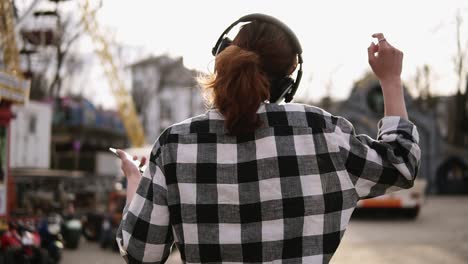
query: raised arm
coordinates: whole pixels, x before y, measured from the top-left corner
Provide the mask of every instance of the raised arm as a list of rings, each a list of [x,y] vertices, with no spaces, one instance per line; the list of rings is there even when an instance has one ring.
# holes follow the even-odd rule
[[[404,98],[404,94],[400,76],[402,71],[403,52],[390,45],[382,33],[376,33],[371,36],[378,39],[377,45],[372,42],[368,49],[368,61],[373,71],[379,80],[381,85],[384,98],[385,116],[397,116],[408,119]]]
[[[379,40],[377,44],[371,43],[368,49],[368,57],[370,66],[379,80],[383,91],[385,108],[385,117],[379,121],[377,138],[373,139],[366,135],[356,135],[353,125],[344,118],[336,117],[335,130],[340,151],[344,166],[353,183],[359,198],[368,198],[378,196],[389,192],[412,187],[419,168],[420,160],[419,136],[416,126],[409,121],[404,99],[404,95],[400,77],[402,68],[403,53],[389,44],[381,32],[371,35]]]

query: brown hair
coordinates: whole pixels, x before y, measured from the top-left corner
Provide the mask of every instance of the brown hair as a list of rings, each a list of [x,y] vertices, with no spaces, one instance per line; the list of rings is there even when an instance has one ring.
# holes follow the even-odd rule
[[[267,100],[270,94],[270,81],[289,75],[296,64],[296,54],[288,36],[283,30],[272,24],[254,21],[243,26],[233,41],[234,42],[215,57],[215,73],[202,80],[202,86],[211,92],[208,98],[210,104],[218,109],[225,119],[225,128],[232,136],[251,132],[262,125],[256,113],[261,103]]]

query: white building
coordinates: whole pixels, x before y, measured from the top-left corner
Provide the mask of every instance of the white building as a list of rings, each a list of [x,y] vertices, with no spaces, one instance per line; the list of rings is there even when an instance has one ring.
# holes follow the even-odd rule
[[[155,141],[159,135],[164,129],[172,124],[182,121],[192,116],[204,113],[205,109],[200,89],[196,81],[197,71],[187,69],[183,64],[182,58],[173,58],[165,56],[153,57],[134,63],[130,66],[132,77],[132,94],[137,110],[140,114],[145,131],[147,142],[151,143]]]
[[[13,105],[12,110],[15,116],[11,123],[10,168],[41,168],[46,169],[50,168],[50,149],[51,139],[52,117],[52,107],[48,104],[31,101],[25,105]]]

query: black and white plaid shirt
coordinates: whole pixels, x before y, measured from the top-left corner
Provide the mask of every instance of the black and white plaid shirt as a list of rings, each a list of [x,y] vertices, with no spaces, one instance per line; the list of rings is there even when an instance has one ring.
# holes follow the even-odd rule
[[[352,125],[345,118],[333,116],[319,108],[297,104],[263,104],[257,112],[264,124],[253,133],[235,137],[226,135],[222,116],[214,110],[170,127],[160,136],[151,153],[149,166],[143,175],[136,193],[131,202],[126,206],[117,239],[122,252],[130,263],[165,263],[173,244],[177,245],[184,263],[328,263],[336,250],[345,231],[358,199],[373,197],[412,186],[418,170],[420,155],[417,129],[412,123],[399,117],[385,117],[380,121],[377,141],[365,135],[356,135]]]

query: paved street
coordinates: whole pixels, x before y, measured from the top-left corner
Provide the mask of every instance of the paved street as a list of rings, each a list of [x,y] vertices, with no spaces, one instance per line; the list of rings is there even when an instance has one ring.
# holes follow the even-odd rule
[[[371,263],[388,264],[392,263],[431,264],[449,263],[454,264],[463,264],[468,263],[468,197],[430,197],[417,220],[413,221],[390,217],[376,219],[362,218],[353,218],[342,243],[331,263],[335,264],[346,263],[357,263],[364,264]],[[65,251],[63,264],[106,264],[123,263],[118,254],[109,250],[103,251],[95,243],[87,243],[83,240],[78,251]],[[170,264],[181,263],[175,259]]]
[[[95,243],[89,243],[82,237],[79,249],[75,250],[67,250],[64,252],[63,259],[61,263],[66,264],[119,264],[124,263],[123,259],[121,258],[119,254],[110,250],[103,250]]]
[[[420,216],[414,222],[403,219],[372,220],[366,219],[353,219],[336,254],[331,263],[335,264],[344,263],[358,263],[362,264],[373,263],[385,264],[389,263],[434,264],[446,263],[457,264],[468,264],[468,197],[432,197],[427,200],[427,204],[422,209]]]

